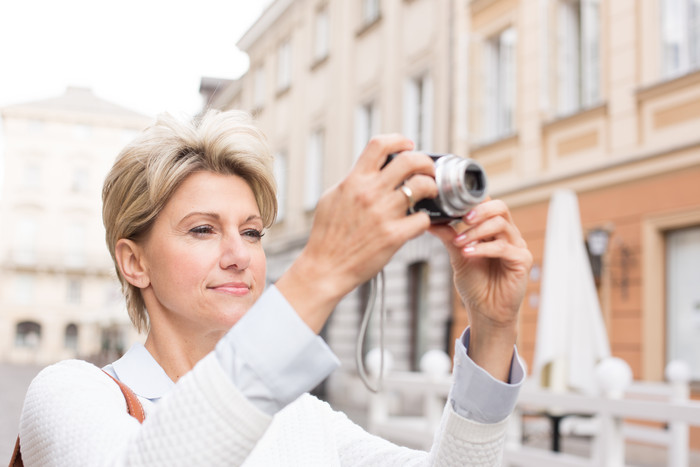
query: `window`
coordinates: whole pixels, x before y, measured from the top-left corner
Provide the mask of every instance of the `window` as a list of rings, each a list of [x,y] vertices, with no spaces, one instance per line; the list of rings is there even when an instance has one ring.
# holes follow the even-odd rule
[[[515,130],[516,84],[516,59],[517,33],[512,26],[485,42],[485,99],[486,107],[484,132],[483,136],[486,141],[492,141],[512,134]]]
[[[411,346],[410,350],[411,366],[412,371],[420,371],[420,360],[422,356],[428,349],[428,262],[421,261],[408,265],[408,300],[411,317]]]
[[[355,157],[358,157],[371,137],[379,132],[379,112],[377,106],[374,102],[369,102],[358,107],[356,111],[355,126]]]
[[[71,323],[66,326],[64,336],[64,344],[65,348],[73,350],[77,350],[78,344],[78,328],[76,324]]]
[[[367,25],[372,23],[379,19],[380,13],[380,0],[361,0],[362,4],[362,24]]]
[[[83,193],[87,191],[88,183],[88,172],[87,168],[83,167],[77,167],[73,169],[71,180],[71,192],[76,193]]]
[[[661,0],[662,60],[662,77],[669,78],[700,68],[700,0]]]
[[[286,40],[279,45],[277,55],[277,88],[279,92],[286,90],[291,86],[291,45],[289,40]]]
[[[67,284],[67,303],[76,305],[81,303],[82,295],[82,283],[79,279],[75,278],[69,278]]]
[[[29,132],[37,134],[43,132],[45,129],[45,123],[43,120],[33,119],[29,121],[28,126]]]
[[[277,153],[274,158],[274,164],[273,168],[277,186],[278,208],[277,221],[283,221],[286,214],[288,190],[288,166],[286,153],[282,151]]]
[[[315,20],[314,45],[313,56],[316,62],[322,60],[328,56],[329,52],[329,19],[328,6],[326,5],[317,10]]]
[[[73,128],[73,134],[76,139],[88,139],[92,134],[92,127],[88,125],[82,124],[76,124]]]
[[[253,105],[254,109],[259,109],[263,107],[265,102],[265,71],[262,65],[256,68],[254,73],[253,94]]]
[[[34,276],[30,274],[17,274],[15,281],[15,302],[19,305],[30,305],[33,301],[35,286]]]
[[[17,223],[17,227],[15,231],[15,243],[16,247],[15,252],[15,259],[22,264],[32,264],[36,261],[35,242],[37,231],[37,222],[32,218],[21,218]]]
[[[417,150],[432,150],[432,110],[433,106],[432,83],[429,76],[425,75],[407,80],[405,87],[404,98],[404,134],[408,137],[412,139]]]
[[[563,0],[558,4],[557,29],[557,87],[558,91],[557,110],[559,115],[568,115],[596,104],[600,98],[600,15],[599,0]]]
[[[321,129],[313,132],[310,138],[306,157],[305,172],[307,177],[304,184],[304,209],[309,210],[314,210],[323,190],[323,172],[324,142],[325,138],[324,131]]]
[[[700,288],[696,285],[700,283],[700,227],[694,227],[670,232],[666,236],[666,263],[667,269],[666,286],[667,316],[666,336],[667,356],[668,361],[679,359],[690,365],[692,380],[696,381],[700,380],[700,316]]]
[[[15,347],[20,347],[35,348],[39,346],[41,339],[41,325],[35,322],[29,321],[19,322],[16,326],[15,343]]]
[[[65,265],[69,267],[83,267],[85,264],[85,251],[86,229],[84,225],[75,223],[69,225],[65,232]]]
[[[22,185],[25,189],[32,190],[36,190],[41,188],[41,170],[40,166],[36,163],[27,163],[24,167],[22,181]]]

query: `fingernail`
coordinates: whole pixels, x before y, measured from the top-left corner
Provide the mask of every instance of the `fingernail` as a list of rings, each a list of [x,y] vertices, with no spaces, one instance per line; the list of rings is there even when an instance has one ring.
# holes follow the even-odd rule
[[[474,251],[476,249],[472,246],[468,246],[463,249],[464,254],[465,253],[470,253]]]
[[[473,210],[470,210],[466,217],[466,221],[471,221],[475,218],[476,214],[477,213]]]
[[[461,234],[455,238],[454,241],[455,243],[459,243],[465,240],[466,238],[466,234]]]

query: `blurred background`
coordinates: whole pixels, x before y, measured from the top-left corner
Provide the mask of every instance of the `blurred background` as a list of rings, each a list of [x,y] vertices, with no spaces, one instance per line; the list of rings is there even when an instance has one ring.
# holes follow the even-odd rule
[[[132,332],[104,241],[100,201],[101,182],[118,151],[161,111],[192,117],[206,108],[249,110],[267,134],[274,152],[280,204],[279,218],[266,237],[269,282],[274,282],[303,248],[319,196],[345,175],[369,138],[375,133],[402,132],[414,140],[418,149],[475,158],[487,169],[490,195],[507,203],[536,260],[520,318],[519,352],[536,379],[552,378],[553,362],[580,358],[588,351],[596,361],[611,355],[627,363],[634,381],[662,383],[667,363],[681,360],[688,366],[690,398],[700,398],[700,189],[700,0],[312,0],[161,2],[120,2],[118,6],[75,0],[63,2],[33,1],[0,3],[0,87],[2,171],[0,206],[0,436],[0,460],[14,442],[25,386],[40,367],[63,358],[85,358],[100,364],[111,362],[141,337]],[[396,371],[418,371],[425,352],[436,349],[451,355],[453,342],[467,324],[466,312],[452,289],[450,264],[439,242],[427,234],[405,245],[386,268],[387,344]],[[574,245],[585,253],[585,265],[565,261],[561,267],[584,271],[567,282],[594,291],[586,323],[601,323],[599,332],[567,324],[544,324],[546,261],[550,201],[562,191],[573,195]],[[354,361],[355,341],[370,290],[363,285],[341,302],[322,333],[344,365],[315,392],[362,423],[370,399],[358,379]],[[596,345],[583,344],[549,360],[541,356],[554,351],[538,349],[538,334],[544,328],[598,335]],[[687,446],[700,451],[700,431],[691,430]],[[377,346],[376,325],[365,348]],[[561,376],[563,390],[577,390]]]

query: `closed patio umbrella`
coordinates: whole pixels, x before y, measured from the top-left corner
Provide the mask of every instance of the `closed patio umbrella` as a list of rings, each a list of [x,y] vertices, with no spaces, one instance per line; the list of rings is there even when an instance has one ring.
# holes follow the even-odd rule
[[[584,244],[577,197],[572,190],[559,190],[552,195],[548,210],[538,317],[533,370],[533,374],[542,385],[559,392],[574,391],[591,394],[596,392],[595,367],[603,359],[610,356],[609,341],[603,320],[589,260]]]

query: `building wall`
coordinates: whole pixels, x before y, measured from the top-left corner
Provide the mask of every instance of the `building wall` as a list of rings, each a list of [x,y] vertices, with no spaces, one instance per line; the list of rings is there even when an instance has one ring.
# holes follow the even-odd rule
[[[134,340],[105,242],[101,217],[101,192],[103,179],[119,151],[150,119],[101,101],[87,90],[70,88],[65,95],[44,101],[11,106],[2,110],[4,130],[4,173],[0,211],[5,227],[0,235],[0,360],[12,362],[50,363],[64,358],[93,357],[102,351],[104,330],[112,329],[121,333],[120,346],[127,346]],[[23,322],[32,322],[41,326],[40,338],[25,334]],[[69,325],[75,325],[76,334],[66,330]]]
[[[493,196],[505,199],[535,258],[535,269],[522,310],[519,348],[531,368],[535,345],[539,283],[549,198],[557,188],[570,188],[578,193],[584,234],[600,227],[610,232],[609,247],[603,258],[603,274],[597,286],[613,354],[628,361],[636,379],[657,381],[664,379],[664,368],[670,359],[667,348],[675,337],[669,329],[666,259],[668,235],[680,229],[700,226],[700,135],[700,63],[695,62],[670,73],[666,65],[664,21],[669,22],[671,29],[682,30],[686,27],[680,18],[675,24],[664,8],[664,1],[607,0],[574,2],[562,0],[476,0],[461,3],[455,24],[469,22],[468,33],[462,27],[463,53],[456,57],[469,71],[469,79],[461,79],[459,89],[468,93],[469,110],[455,120],[455,146],[482,162],[488,172]],[[568,112],[561,112],[561,82],[569,69],[560,53],[566,43],[558,26],[563,20],[559,9],[574,4],[592,4],[597,10],[597,98]],[[489,62],[485,57],[488,41],[510,25],[517,31],[515,116],[512,132],[485,142],[479,135],[488,124],[484,95],[488,95]],[[455,322],[462,326],[467,320],[460,306],[456,306]],[[677,55],[689,54],[681,48]],[[699,446],[696,432],[694,446]]]

